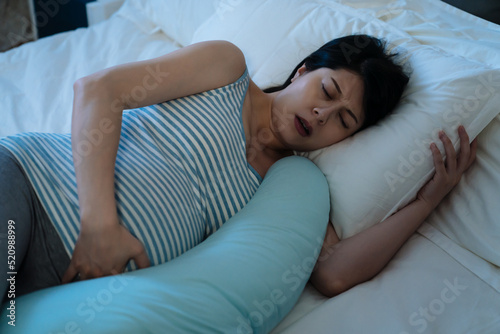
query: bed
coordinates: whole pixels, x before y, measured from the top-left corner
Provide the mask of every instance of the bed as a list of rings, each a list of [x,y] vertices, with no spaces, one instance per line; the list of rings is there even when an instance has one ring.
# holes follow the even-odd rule
[[[29,131],[70,133],[73,82],[78,78],[109,66],[158,56],[194,42],[212,39],[226,39],[240,47],[245,53],[249,71],[254,81],[262,87],[280,82],[291,68],[321,42],[348,33],[368,33],[387,39],[412,65],[412,82],[400,108],[420,108],[417,114],[398,112],[381,126],[348,142],[334,151],[314,152],[306,156],[322,170],[328,181],[333,210],[329,213],[342,237],[347,237],[388,216],[409,201],[418,189],[432,173],[432,163],[412,146],[416,138],[435,138],[434,128],[456,129],[457,122],[465,122],[469,133],[479,140],[477,160],[461,181],[378,276],[333,298],[325,298],[304,280],[291,307],[277,315],[267,316],[263,302],[256,306],[260,312],[259,325],[251,319],[230,331],[218,329],[220,318],[213,318],[213,327],[204,331],[186,327],[178,332],[352,333],[500,333],[500,77],[500,26],[474,16],[440,1],[427,0],[263,1],[222,0],[218,1],[161,1],[127,0],[119,10],[108,18],[87,28],[51,36],[0,54],[0,95],[2,103],[0,137]],[[405,128],[395,131],[396,137],[387,139],[386,134],[401,122],[419,123],[422,127],[409,129],[410,137],[399,146],[395,142],[408,133]],[[338,181],[338,171],[329,169],[333,160],[342,159],[347,167],[356,166],[354,174]],[[394,168],[378,164],[371,145],[385,148],[381,154],[396,162]],[[128,332],[101,320],[102,332]],[[49,326],[33,313],[27,313],[37,326]],[[425,109],[449,109],[445,114],[426,114]],[[355,190],[347,199],[338,198],[338,192],[346,193],[351,187]],[[353,201],[370,209],[356,211]],[[358,155],[347,152],[353,147],[361,151]],[[109,312],[121,313],[129,304]],[[154,325],[143,332],[156,332]],[[72,332],[76,328],[69,326],[65,332]],[[30,321],[19,317],[18,323]],[[290,287],[282,282],[282,290]],[[104,7],[111,1],[102,1]]]

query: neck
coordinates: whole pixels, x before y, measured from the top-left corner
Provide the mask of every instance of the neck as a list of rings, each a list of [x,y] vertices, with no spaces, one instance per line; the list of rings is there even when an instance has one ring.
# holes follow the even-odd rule
[[[294,154],[291,150],[286,149],[277,138],[271,127],[272,107],[274,98],[279,93],[265,93],[251,81],[249,88],[249,98],[245,113],[243,118],[244,128],[246,138],[247,160],[261,175],[276,161],[282,158]]]
[[[270,155],[290,155],[286,152],[288,151],[278,139],[275,134],[272,127],[272,108],[274,99],[278,92],[270,93],[265,93],[254,84],[249,88],[252,90],[250,96],[250,111],[247,116],[248,132],[245,130],[247,141],[247,147],[253,147]]]

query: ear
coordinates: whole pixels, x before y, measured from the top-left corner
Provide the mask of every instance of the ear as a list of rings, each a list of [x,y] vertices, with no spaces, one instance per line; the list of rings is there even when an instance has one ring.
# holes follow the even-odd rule
[[[296,72],[294,76],[291,80],[292,83],[293,81],[304,73],[306,72],[306,67],[304,63]]]

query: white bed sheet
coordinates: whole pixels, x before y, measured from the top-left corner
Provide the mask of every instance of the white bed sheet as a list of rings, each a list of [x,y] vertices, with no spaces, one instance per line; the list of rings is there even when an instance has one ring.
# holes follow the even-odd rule
[[[300,334],[308,331],[316,333],[373,333],[378,334],[431,333],[496,334],[500,333],[500,268],[462,247],[434,227],[442,225],[449,227],[459,223],[463,228],[478,215],[473,211],[464,224],[459,220],[464,217],[446,217],[452,215],[446,207],[457,201],[466,201],[471,193],[462,191],[462,185],[438,209],[400,251],[384,270],[375,278],[336,297],[329,299],[321,295],[312,287],[308,285],[294,308],[272,333]],[[500,114],[488,126],[478,137],[479,142],[483,143],[479,151],[477,164],[473,168],[480,173],[474,173],[474,179],[481,191],[472,192],[472,197],[494,195],[497,201],[500,197],[500,189],[497,184],[500,179],[500,165],[498,161],[500,146]],[[491,179],[490,174],[481,171],[484,164],[488,164],[492,157],[497,158],[495,179]],[[495,219],[500,225],[500,209],[496,206],[489,205],[486,220]],[[484,145],[484,143],[493,141],[494,145]],[[457,288],[451,293],[450,285]]]
[[[488,203],[482,212],[468,211],[468,218],[446,216],[446,205],[453,205],[451,200],[442,206],[404,247],[382,273],[372,280],[356,287],[337,297],[328,300],[310,286],[306,287],[297,305],[272,333],[451,333],[500,333],[500,271],[491,262],[494,258],[485,258],[485,250],[467,250],[461,246],[453,226],[456,221],[466,227],[469,221],[487,222],[484,226],[477,227],[487,232],[488,224],[500,224],[500,209]],[[178,45],[151,22],[141,21],[140,27],[122,15],[115,15],[108,20],[92,27],[50,37],[0,54],[0,100],[2,104],[0,136],[29,131],[66,133],[70,131],[72,103],[72,84],[78,78],[103,68],[126,62],[154,57],[177,49]],[[340,2],[387,22],[407,32],[423,44],[427,44],[500,69],[500,28],[438,1],[424,0],[418,1],[352,0]],[[476,174],[469,182],[481,201],[499,202],[500,196],[500,120],[498,116],[481,134],[478,160],[485,162],[476,167]],[[443,291],[456,280],[465,288],[454,295]],[[467,201],[471,198],[464,189],[453,192],[454,201]],[[426,307],[431,313],[428,317],[420,315]],[[490,236],[497,241],[499,236]]]
[[[307,298],[314,299],[318,306],[300,319],[295,309],[272,333],[303,333],[312,332],[317,334],[326,333],[393,333],[397,334],[410,333],[498,333],[500,322],[498,315],[500,300],[498,294],[492,293],[491,288],[473,274],[451,258],[434,244],[422,236],[415,235],[403,248],[378,277],[334,298],[327,300],[319,304],[317,293],[308,286]],[[303,304],[305,299],[301,299],[298,305]]]

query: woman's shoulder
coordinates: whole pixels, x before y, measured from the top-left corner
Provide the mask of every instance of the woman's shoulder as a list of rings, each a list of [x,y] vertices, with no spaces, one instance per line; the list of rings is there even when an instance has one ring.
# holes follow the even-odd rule
[[[105,69],[78,80],[75,84],[75,88],[83,94],[99,95],[109,99],[117,101],[117,108],[130,109],[152,105],[225,86],[237,80],[245,73],[246,67],[245,57],[240,49],[230,42],[218,40],[196,43],[155,58],[123,64]],[[130,98],[124,99],[123,96],[129,96],[135,92],[141,92],[141,98]]]
[[[228,84],[238,81],[246,72],[246,62],[245,57],[241,49],[231,42],[223,40],[213,40],[213,41],[200,42],[200,46],[208,56],[209,55],[212,64],[223,62],[218,66],[217,81],[220,82],[222,81]]]

